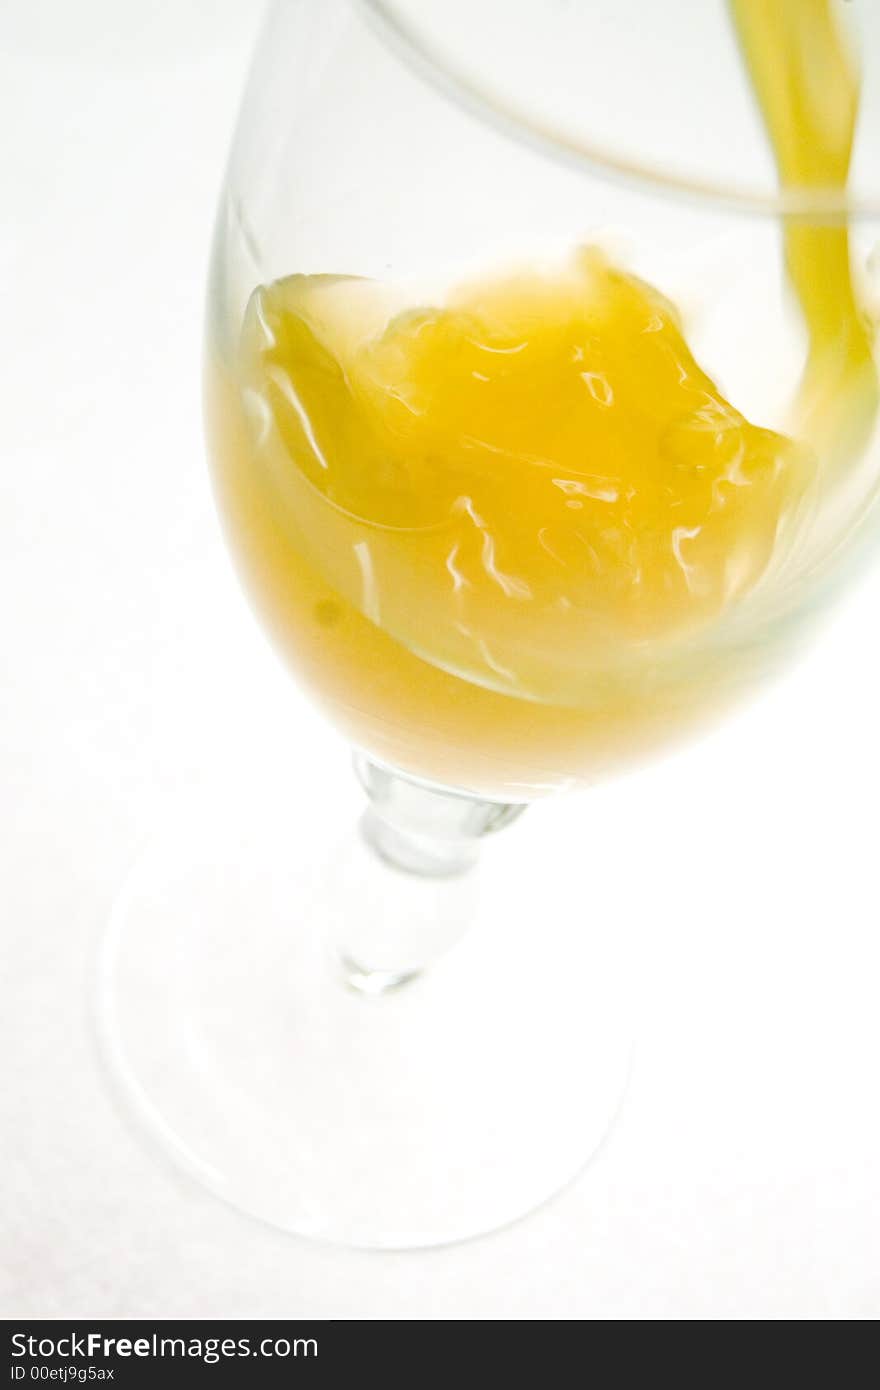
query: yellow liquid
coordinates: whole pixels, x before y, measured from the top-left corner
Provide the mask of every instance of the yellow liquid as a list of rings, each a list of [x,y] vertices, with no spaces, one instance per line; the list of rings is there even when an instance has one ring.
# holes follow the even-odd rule
[[[859,103],[859,76],[855,61],[835,20],[830,0],[730,0],[742,50],[773,148],[781,183],[788,188],[833,190],[846,188]],[[827,225],[795,218],[786,223],[784,234],[787,271],[809,334],[809,353],[795,415],[797,432],[809,439],[828,471],[851,460],[866,443],[878,410],[878,377],[872,349],[873,329],[860,307],[852,274],[849,231],[845,222]]]
[[[767,570],[813,479],[815,453],[744,418],[690,353],[676,310],[656,290],[609,264],[597,249],[581,248],[565,263],[467,283],[424,305],[402,302],[393,288],[342,276],[294,276],[257,289],[249,304],[232,373],[209,363],[209,424],[221,503],[258,600],[295,666],[356,744],[403,770],[497,795],[518,796],[601,774],[672,736],[725,696],[732,680],[729,657],[687,658],[687,642],[755,587]],[[877,376],[852,289],[846,228],[788,229],[787,258],[812,340],[802,411],[827,420],[842,409],[865,425]],[[785,181],[808,170],[817,184],[845,181],[853,125],[836,133],[810,163],[811,105],[779,87],[805,77],[761,62],[781,41],[774,19],[813,24],[813,37],[830,21],[824,0],[739,2],[734,9]],[[817,403],[832,354],[838,382],[833,407]],[[849,73],[843,86],[855,102],[856,79]]]

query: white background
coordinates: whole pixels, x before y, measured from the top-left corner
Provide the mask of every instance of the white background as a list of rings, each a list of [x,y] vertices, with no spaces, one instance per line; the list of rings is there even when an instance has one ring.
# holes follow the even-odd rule
[[[318,801],[323,768],[339,776],[347,755],[280,670],[236,589],[217,531],[203,465],[199,404],[200,315],[213,205],[258,13],[243,0],[85,1],[6,0],[0,11],[0,226],[2,461],[0,472],[2,980],[1,1311],[5,1316],[695,1319],[870,1319],[880,1314],[880,1121],[878,1117],[878,781],[880,777],[880,575],[869,576],[796,671],[718,734],[663,764],[571,804],[598,856],[605,836],[629,868],[614,893],[585,891],[569,911],[631,924],[640,1005],[636,1070],[612,1139],[573,1190],[518,1227],[471,1245],[417,1255],[367,1255],[311,1246],[269,1231],[196,1190],[147,1151],[110,1100],[89,1038],[88,985],[91,960],[117,886],[139,843],[175,795],[268,724],[296,759],[304,793]]]

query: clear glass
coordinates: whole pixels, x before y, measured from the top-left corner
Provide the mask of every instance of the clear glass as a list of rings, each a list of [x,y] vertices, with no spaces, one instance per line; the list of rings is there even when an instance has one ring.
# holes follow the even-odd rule
[[[427,495],[381,486],[357,469],[341,491],[289,468],[263,393],[239,366],[247,333],[275,348],[280,324],[256,293],[288,278],[288,301],[329,322],[341,301],[365,339],[440,302],[463,282],[485,283],[508,267],[558,266],[583,246],[623,269],[630,296],[649,292],[668,341],[682,324],[691,358],[734,412],[712,395],[717,448],[743,439],[786,440],[810,344],[784,268],[783,235],[845,240],[862,314],[872,333],[880,304],[879,194],[866,131],[877,130],[880,26],[871,6],[846,6],[865,73],[848,190],[816,183],[781,192],[724,5],[468,0],[280,0],[271,7],[244,100],[218,216],[207,314],[206,421],[218,503],[245,584],[286,662],[351,744],[368,807],[355,834],[317,864],[306,789],[272,788],[269,767],[249,788],[186,812],[186,829],[159,842],[136,868],[119,901],[102,957],[99,1009],[107,1056],[146,1124],[180,1164],[231,1202],[291,1231],[367,1246],[414,1246],[460,1239],[514,1220],[558,1190],[594,1153],[618,1106],[627,1070],[626,1007],[614,923],[588,920],[578,803],[559,800],[531,842],[528,823],[503,831],[528,803],[620,771],[701,728],[777,668],[869,543],[880,465],[875,412],[861,410],[856,448],[840,411],[828,446],[841,460],[811,471],[753,581],[735,588],[729,572],[752,562],[747,547],[724,570],[734,596],[656,634],[630,602],[626,637],[584,639],[553,566],[572,519],[539,527],[526,489],[457,497],[449,525],[419,510]],[[327,467],[301,398],[276,376],[312,462]],[[313,390],[338,393],[344,373],[323,354],[310,360]],[[593,505],[587,483],[555,478],[559,508]],[[534,555],[544,548],[527,579],[505,567],[505,554]],[[600,408],[614,401],[605,377],[581,374]],[[343,428],[337,395],[328,394],[323,439]],[[677,582],[692,571],[677,547],[701,528],[673,532]],[[702,449],[707,420],[688,416],[689,448]],[[598,631],[625,610],[604,592]],[[467,580],[465,545],[475,544],[480,581]]]

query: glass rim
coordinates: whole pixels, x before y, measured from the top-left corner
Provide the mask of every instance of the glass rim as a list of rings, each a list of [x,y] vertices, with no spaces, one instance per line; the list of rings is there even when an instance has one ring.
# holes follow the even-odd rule
[[[828,223],[880,218],[880,197],[851,198],[839,189],[792,187],[769,194],[743,185],[723,183],[682,175],[593,146],[535,118],[513,104],[501,100],[436,53],[414,27],[404,22],[394,6],[386,0],[357,0],[378,35],[412,71],[446,97],[506,135],[564,165],[625,183],[644,192],[659,191],[717,208],[758,216]]]

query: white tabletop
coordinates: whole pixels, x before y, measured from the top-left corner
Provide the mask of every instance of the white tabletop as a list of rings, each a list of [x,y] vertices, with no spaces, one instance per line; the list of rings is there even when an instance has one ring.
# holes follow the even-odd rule
[[[179,787],[195,784],[254,723],[275,723],[318,801],[324,767],[338,775],[347,755],[282,672],[238,592],[219,538],[203,466],[198,385],[203,284],[214,202],[257,14],[236,0],[184,0],[150,6],[130,0],[7,0],[0,23],[0,274],[3,286],[0,554],[3,606],[0,828],[3,975],[0,1313],[10,1317],[262,1317],[550,1319],[870,1319],[880,1314],[880,1176],[877,833],[880,573],[862,583],[797,670],[715,736],[643,773],[584,797],[577,814],[631,829],[635,880],[646,862],[665,865],[665,893],[601,905],[604,913],[636,913],[640,1007],[635,1072],[619,1123],[597,1160],[566,1195],[516,1228],[466,1246],[412,1255],[350,1253],[290,1239],[236,1214],[160,1164],[111,1102],[91,1041],[88,1001],[90,963],[116,889],[137,845]]]

